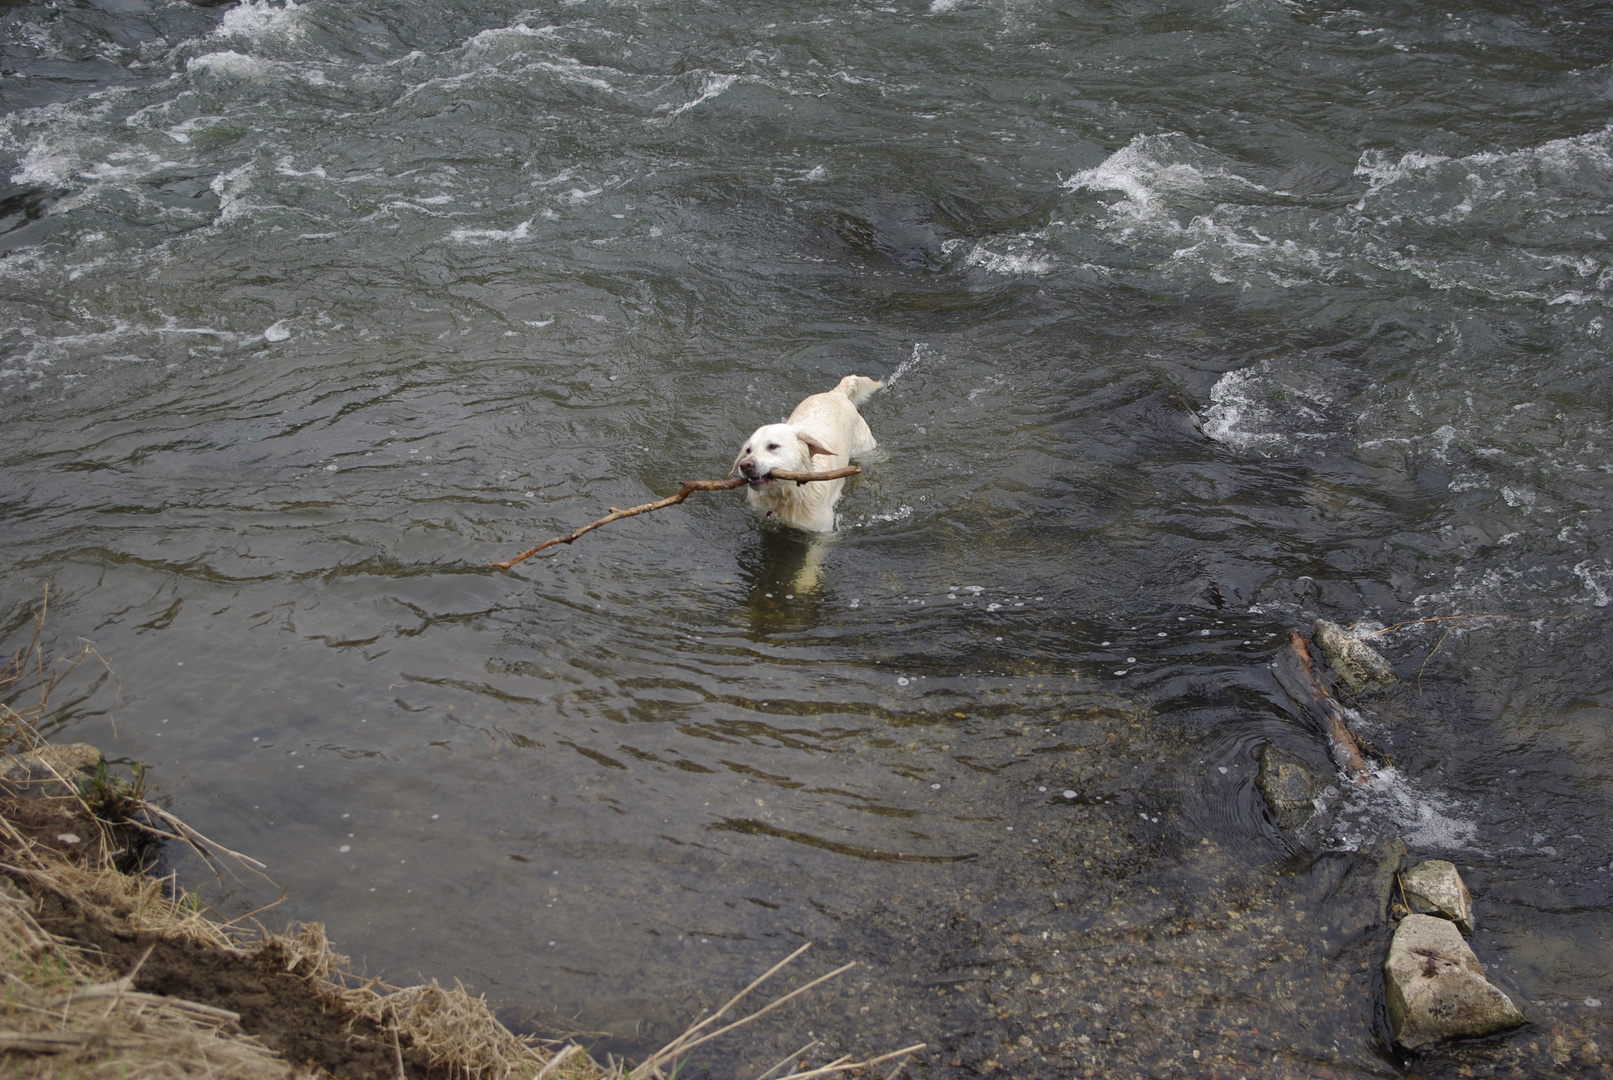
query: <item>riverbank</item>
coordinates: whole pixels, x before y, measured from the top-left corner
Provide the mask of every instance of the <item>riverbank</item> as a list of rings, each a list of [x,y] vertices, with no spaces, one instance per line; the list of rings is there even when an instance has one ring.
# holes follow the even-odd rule
[[[75,774],[57,748],[41,747],[38,752],[9,756],[8,780],[0,790],[0,970],[10,995],[0,1026],[0,1070],[19,1077],[225,1075],[242,1079],[327,1076],[356,1080],[379,1077],[439,1080],[462,1076],[545,1076],[578,1080],[607,1073],[574,1047],[545,1046],[506,1031],[480,998],[434,983],[400,989],[357,978],[314,923],[276,933],[220,921],[171,879],[153,879],[135,864],[152,839],[137,820],[99,817],[92,809],[96,784],[130,795],[130,782],[106,779],[105,765]],[[61,779],[84,784],[73,791]]]
[[[483,998],[430,981],[402,988],[356,974],[350,960],[333,949],[321,924],[307,922],[271,931],[250,915],[225,921],[176,880],[152,873],[163,844],[187,844],[212,867],[256,874],[262,864],[221,847],[149,799],[143,766],[127,777],[110,772],[102,752],[87,743],[52,745],[39,734],[52,691],[82,662],[98,655],[86,644],[75,657],[51,663],[40,642],[46,608],[40,606],[32,640],[0,667],[0,979],[7,991],[0,1009],[0,1074],[31,1078],[225,1076],[240,1080],[324,1076],[344,1080],[481,1080],[489,1077],[546,1080],[659,1080],[682,1071],[690,1050],[841,974],[852,964],[823,975],[737,1019],[735,1009],[807,948],[799,948],[710,1015],[637,1064],[595,1061],[581,1044],[516,1035],[498,1020]],[[908,1058],[920,1045],[860,1062],[847,1057],[813,1067],[793,1053],[767,1074],[796,1066],[783,1080],[832,1075]]]

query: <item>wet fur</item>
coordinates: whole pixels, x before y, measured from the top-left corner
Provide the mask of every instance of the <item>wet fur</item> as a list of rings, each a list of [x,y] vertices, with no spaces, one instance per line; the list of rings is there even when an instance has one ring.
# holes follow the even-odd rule
[[[734,469],[751,481],[746,497],[754,510],[785,525],[810,532],[827,533],[835,530],[835,505],[845,485],[843,479],[802,484],[768,479],[773,470],[829,471],[846,466],[852,458],[875,449],[877,442],[856,407],[883,385],[873,379],[854,375],[845,377],[834,389],[804,398],[784,423],[764,425],[749,437],[736,460]]]

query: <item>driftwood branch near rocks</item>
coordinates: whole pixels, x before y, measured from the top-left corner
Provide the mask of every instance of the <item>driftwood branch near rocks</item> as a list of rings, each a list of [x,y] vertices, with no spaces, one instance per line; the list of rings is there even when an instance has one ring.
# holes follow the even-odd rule
[[[609,514],[568,534],[554,537],[525,551],[509,560],[489,562],[490,567],[506,570],[546,548],[560,544],[570,544],[585,534],[614,521],[675,505],[682,502],[695,491],[715,491],[730,490],[743,486],[749,482],[745,477],[730,477],[722,480],[700,480],[683,482],[677,494],[624,509],[612,508]],[[861,469],[855,465],[820,473],[806,473],[783,470],[772,470],[770,478],[799,484],[837,479],[861,473]]]
[[[1298,661],[1307,686],[1321,715],[1333,759],[1350,782],[1358,788],[1368,783],[1369,774],[1358,744],[1345,725],[1343,707],[1320,682],[1313,669],[1307,639],[1298,630],[1290,632],[1290,647]]]

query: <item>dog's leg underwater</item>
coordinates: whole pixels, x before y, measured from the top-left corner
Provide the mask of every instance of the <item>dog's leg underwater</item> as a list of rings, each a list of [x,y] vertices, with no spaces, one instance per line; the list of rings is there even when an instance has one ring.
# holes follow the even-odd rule
[[[816,590],[821,582],[821,573],[824,560],[828,547],[828,534],[820,534],[809,539],[805,556],[792,581],[792,592],[799,596],[806,595]]]

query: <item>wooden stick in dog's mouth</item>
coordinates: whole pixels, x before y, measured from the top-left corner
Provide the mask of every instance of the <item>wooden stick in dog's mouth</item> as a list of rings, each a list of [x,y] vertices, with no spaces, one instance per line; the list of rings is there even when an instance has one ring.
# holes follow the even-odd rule
[[[683,502],[693,491],[709,491],[730,490],[752,483],[750,478],[732,476],[722,480],[700,480],[683,482],[678,493],[664,498],[625,509],[612,508],[611,513],[568,534],[557,536],[537,545],[506,561],[489,562],[489,567],[507,570],[522,561],[546,548],[559,544],[570,544],[585,534],[613,521],[668,507]],[[832,480],[858,474],[863,470],[856,466],[848,466],[821,473],[799,472],[788,470],[774,470],[762,479],[777,479],[795,482],[799,485],[811,482]]]

